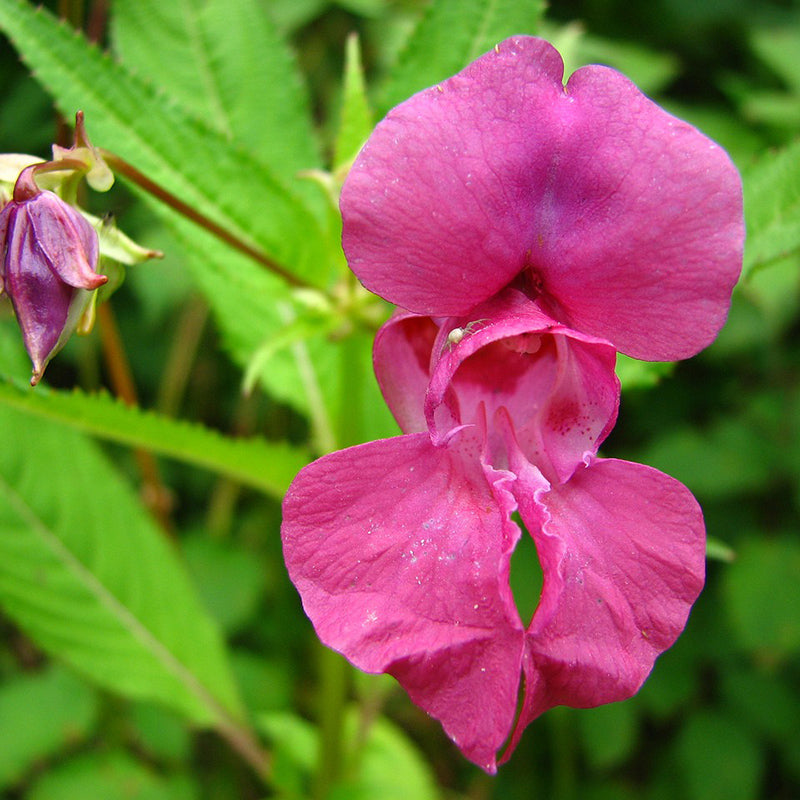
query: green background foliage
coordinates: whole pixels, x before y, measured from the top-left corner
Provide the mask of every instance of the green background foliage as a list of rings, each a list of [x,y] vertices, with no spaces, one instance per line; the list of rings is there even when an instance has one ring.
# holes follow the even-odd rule
[[[98,2],[69,24],[23,0],[0,0],[0,152],[28,152],[43,158],[58,133],[56,109],[69,121],[80,107],[91,137],[296,276],[301,291],[121,179],[110,194],[85,198],[94,213],[113,212],[126,232],[167,256],[135,267],[110,302],[139,394],[139,408],[117,402],[100,346],[106,329],[68,343],[34,393],[25,384],[29,370],[9,309],[0,310],[0,796],[14,800],[251,798],[579,800],[792,800],[800,795],[800,143],[800,4],[791,0],[625,0],[555,0],[546,11],[539,0],[111,0],[106,18]],[[282,567],[279,499],[295,472],[316,453],[396,433],[370,372],[371,331],[390,309],[358,292],[339,247],[340,222],[331,196],[374,121],[408,95],[447,76],[509,34],[538,32],[558,45],[570,70],[595,61],[619,68],[666,108],[691,121],[727,148],[743,174],[748,232],[745,267],[725,330],[704,354],[676,366],[620,362],[623,400],[619,422],[603,453],[651,464],[687,483],[703,505],[710,539],[707,585],[683,634],[632,700],[587,711],[556,708],[530,726],[512,760],[492,779],[464,761],[436,724],[417,710],[389,678],[359,675],[319,646]],[[535,554],[521,550],[514,576],[535,569]]]

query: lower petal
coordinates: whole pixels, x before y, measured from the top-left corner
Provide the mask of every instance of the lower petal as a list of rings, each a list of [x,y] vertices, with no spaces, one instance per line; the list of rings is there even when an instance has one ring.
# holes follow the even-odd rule
[[[650,672],[657,656],[671,645],[685,627],[690,610],[704,584],[705,534],[701,510],[690,492],[677,481],[650,467],[618,460],[595,460],[565,484],[543,491],[541,481],[521,470],[517,494],[522,518],[533,533],[544,571],[544,585],[540,602],[526,635],[524,705],[506,758],[529,722],[552,706],[590,707],[628,698],[638,690]]]
[[[362,445],[325,456],[300,472],[285,497],[282,533],[286,564],[320,639],[364,671],[393,673],[419,706],[438,719],[465,755],[488,771],[496,769],[495,754],[512,729],[524,646],[524,634],[507,581],[509,559],[519,531],[508,519],[514,500],[502,484],[511,476],[482,467],[468,431],[463,431],[446,447],[433,447],[427,434],[414,434]]]

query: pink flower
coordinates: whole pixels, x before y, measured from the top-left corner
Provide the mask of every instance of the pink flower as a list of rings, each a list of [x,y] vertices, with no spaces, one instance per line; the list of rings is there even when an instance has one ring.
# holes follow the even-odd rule
[[[91,300],[91,292],[107,282],[107,277],[96,273],[99,252],[98,235],[82,215],[52,192],[39,190],[33,178],[35,166],[23,170],[15,186],[13,199],[0,210],[0,295],[6,293],[12,302],[22,333],[24,344],[33,364],[32,385],[39,381],[48,362],[61,348],[74,331],[82,314]]]
[[[329,454],[300,471],[285,497],[282,533],[287,568],[321,640],[364,671],[392,673],[418,705],[438,719],[465,756],[489,772],[496,771],[498,750],[508,741],[507,759],[528,722],[556,704],[586,707],[627,698],[639,688],[657,657],[680,633],[704,580],[704,528],[700,510],[687,488],[652,468],[595,455],[616,417],[620,389],[614,372],[615,350],[607,341],[566,328],[519,291],[507,290],[476,309],[473,317],[438,320],[402,312],[380,330],[375,345],[375,370],[388,403],[406,435]],[[540,602],[528,626],[520,618],[509,586],[509,562],[521,531],[510,516],[516,509],[535,542],[545,578]],[[514,719],[520,690],[524,699],[519,720]]]
[[[469,315],[471,309],[514,282],[559,322],[611,342],[622,353],[649,360],[673,360],[693,355],[712,341],[724,322],[740,268],[744,233],[740,179],[726,153],[694,128],[664,112],[618,72],[596,65],[577,70],[564,87],[562,58],[546,41],[527,37],[508,39],[457,75],[395,107],[377,127],[354,164],[342,191],[343,243],[350,267],[368,289],[412,312],[434,316]]]

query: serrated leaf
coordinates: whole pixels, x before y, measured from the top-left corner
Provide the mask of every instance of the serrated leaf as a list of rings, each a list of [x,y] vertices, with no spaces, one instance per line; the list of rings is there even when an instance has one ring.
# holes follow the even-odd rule
[[[4,0],[0,5],[0,27],[9,36],[36,77],[54,97],[58,106],[68,118],[79,108],[85,112],[88,129],[95,144],[114,151],[148,177],[255,249],[259,249],[302,279],[324,286],[327,282],[327,245],[316,218],[292,192],[246,151],[178,107],[151,85],[143,82],[42,9],[35,10],[23,0]],[[248,261],[248,270],[261,269]]]
[[[334,169],[348,164],[357,154],[371,132],[374,125],[373,117],[367,95],[359,41],[357,35],[353,34],[347,39],[345,54],[345,67],[342,98],[342,106],[339,130],[335,144]]]
[[[264,5],[253,0],[184,0],[178,3],[165,3],[158,0],[116,0],[112,7],[111,29],[115,52],[139,75],[163,88],[164,92],[201,119],[205,119],[225,136],[244,145],[260,160],[288,182],[294,181],[298,170],[321,167],[320,157],[312,129],[308,97],[291,52],[278,34]]]
[[[434,0],[415,30],[392,71],[383,96],[385,110],[392,107],[423,88],[433,85],[463,69],[466,65],[507,37],[517,34],[533,34],[537,32],[544,6],[541,0],[468,0],[456,3],[451,0]]]
[[[0,454],[0,606],[40,647],[68,663],[101,686],[127,697],[159,701],[199,725],[233,724],[243,715],[220,635],[200,603],[175,552],[144,511],[130,488],[118,478],[109,462],[80,433],[0,407],[0,426],[5,438]]]
[[[280,499],[294,476],[311,458],[304,451],[260,438],[232,439],[198,424],[172,419],[126,405],[106,394],[87,394],[78,390],[67,392],[48,391],[43,385],[34,390],[6,380],[0,382],[0,404],[35,416],[49,419],[112,442],[144,449],[222,474]]]
[[[767,155],[744,173],[745,216],[748,232],[745,248],[743,276],[747,277],[753,271],[785,256],[800,250],[800,139],[779,151]]]

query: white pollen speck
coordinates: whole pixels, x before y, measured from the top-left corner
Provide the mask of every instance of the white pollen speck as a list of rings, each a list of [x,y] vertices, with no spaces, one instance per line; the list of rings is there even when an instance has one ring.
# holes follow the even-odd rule
[[[474,604],[473,609],[476,610],[480,607],[479,606],[478,604]]]

